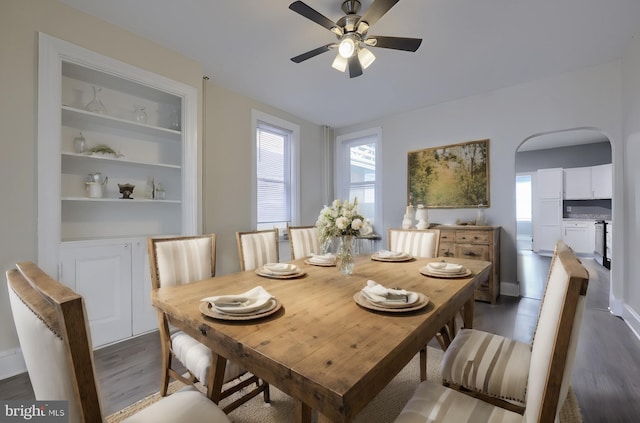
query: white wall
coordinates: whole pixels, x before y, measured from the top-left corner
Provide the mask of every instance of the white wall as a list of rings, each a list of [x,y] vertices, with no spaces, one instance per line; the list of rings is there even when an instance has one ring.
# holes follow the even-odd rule
[[[623,227],[625,239],[621,242],[616,242],[614,247],[619,247],[618,251],[623,251],[626,258],[624,271],[625,279],[623,290],[619,295],[624,299],[622,306],[624,319],[630,324],[637,334],[640,334],[640,262],[638,258],[640,254],[640,167],[637,162],[640,157],[640,37],[634,37],[624,56],[622,69],[623,93],[623,130],[624,162],[623,183],[625,218]],[[619,229],[613,236],[622,235]]]
[[[578,127],[600,128],[611,139],[615,173],[621,175],[621,63],[616,61],[591,68],[494,91],[406,113],[336,130],[336,135],[371,127],[382,127],[383,210],[384,228],[400,226],[407,200],[407,151],[486,138],[490,138],[490,207],[485,214],[489,224],[502,226],[501,239],[501,282],[516,283],[515,165],[515,151],[524,140],[534,134]],[[475,209],[431,209],[430,221],[446,224],[455,222],[457,218],[474,219]],[[616,194],[621,192],[621,181],[617,178]],[[614,221],[621,208],[614,205]]]

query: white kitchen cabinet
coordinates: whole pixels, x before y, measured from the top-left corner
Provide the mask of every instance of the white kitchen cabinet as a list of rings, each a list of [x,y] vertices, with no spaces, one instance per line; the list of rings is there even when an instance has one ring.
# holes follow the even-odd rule
[[[195,234],[197,230],[197,89],[96,53],[41,33],[39,37],[38,113],[38,264],[46,272],[77,288],[85,297],[96,346],[149,330],[158,325],[150,303],[150,285],[146,241],[149,236]],[[86,183],[88,175],[100,172],[107,179],[102,196],[89,197]],[[100,154],[78,151],[75,140],[82,135],[87,149],[107,145],[114,153]],[[156,195],[145,195],[146,182],[152,180],[164,189]],[[131,199],[122,198],[117,184],[135,185]],[[100,111],[88,105],[97,98],[104,106]],[[126,250],[127,258],[114,256],[119,247]]]
[[[568,168],[564,169],[564,200],[570,200],[599,199],[610,199],[612,196],[612,164],[606,164],[603,165],[575,168]]]
[[[550,169],[539,169],[536,173],[536,179],[534,185],[533,230],[533,249],[537,252],[552,252],[556,242],[562,238],[562,206],[563,184],[563,169],[559,168],[552,168]]]
[[[567,168],[563,169],[564,185],[564,199],[572,200],[579,199],[592,199],[591,174],[591,167],[580,167],[578,168]]]
[[[595,247],[595,221],[591,220],[581,220],[565,219],[563,222],[563,233],[562,240],[566,243],[578,254],[587,255],[593,255]]]
[[[591,169],[591,176],[592,194],[594,199],[608,199],[612,198],[613,192],[612,164],[603,164],[605,165],[593,166]]]

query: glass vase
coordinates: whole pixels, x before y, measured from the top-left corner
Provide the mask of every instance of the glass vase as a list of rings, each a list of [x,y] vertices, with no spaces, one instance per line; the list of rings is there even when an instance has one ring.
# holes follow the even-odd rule
[[[339,244],[336,255],[338,270],[343,274],[348,275],[353,273],[354,263],[354,237],[351,235],[345,235],[340,237]]]
[[[100,96],[102,88],[93,86],[93,100],[86,105],[86,110],[90,112],[102,114],[107,114],[106,108],[102,102]]]

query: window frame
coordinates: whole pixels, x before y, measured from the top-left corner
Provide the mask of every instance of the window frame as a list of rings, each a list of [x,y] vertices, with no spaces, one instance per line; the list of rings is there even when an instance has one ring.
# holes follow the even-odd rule
[[[372,143],[368,140],[365,142],[361,142],[364,138],[375,137],[374,145],[376,153],[375,156],[375,182],[374,186],[375,192],[375,216],[364,216],[371,218],[375,230],[378,234],[383,224],[382,191],[382,168],[381,164],[382,148],[382,131],[380,127],[376,127],[350,133],[339,135],[336,137],[335,160],[335,173],[336,177],[334,185],[335,187],[336,198],[342,200],[348,199],[350,185],[350,181],[347,177],[350,169],[350,148],[355,145],[367,143]]]
[[[290,133],[289,139],[290,145],[290,189],[291,225],[298,225],[300,220],[300,186],[299,182],[300,176],[299,170],[300,154],[300,126],[291,122],[268,114],[254,109],[252,109],[252,115],[251,158],[251,219],[253,230],[257,229],[257,147],[257,133],[261,122],[267,125]],[[280,231],[281,237],[284,231]]]

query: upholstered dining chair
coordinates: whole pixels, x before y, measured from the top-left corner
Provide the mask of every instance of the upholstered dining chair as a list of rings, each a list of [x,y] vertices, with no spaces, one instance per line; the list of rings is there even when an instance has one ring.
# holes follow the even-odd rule
[[[247,373],[244,368],[215,354],[207,347],[186,333],[171,326],[169,319],[163,312],[158,311],[159,332],[161,341],[163,366],[160,392],[162,396],[166,395],[170,379],[175,379],[187,384],[201,383],[207,390],[207,397],[217,404],[221,400],[246,387],[255,383],[255,387],[240,398],[223,408],[228,413],[263,391],[265,402],[269,402],[269,385],[252,375],[225,389],[224,385]],[[162,287],[185,284],[209,278],[215,275],[215,267],[216,237],[214,233],[206,235],[152,238],[148,238],[148,248],[152,287],[154,290]],[[175,370],[171,362],[174,357],[188,370],[188,377]],[[222,378],[214,376],[223,374]]]
[[[440,237],[440,229],[426,229],[422,230],[414,229],[388,229],[388,238],[389,250],[409,254],[415,257],[436,257],[438,252]]]
[[[93,354],[84,300],[81,296],[68,287],[51,278],[32,262],[17,263],[17,268],[6,272],[11,308],[20,344],[36,400],[43,401],[67,400],[67,421],[71,423],[92,423],[105,421],[93,362]],[[123,421],[127,423],[147,422],[152,423],[163,423],[207,421],[221,423],[230,421],[222,410],[196,390],[186,388],[148,406],[136,414]]]
[[[292,259],[297,259],[310,256],[313,254],[319,254],[321,249],[317,228],[314,226],[288,226],[288,235]]]
[[[533,345],[543,316],[540,315],[530,344],[480,330],[462,330],[449,346],[443,357],[442,366],[443,384],[463,392],[469,392],[485,401],[522,414],[526,405],[526,388]],[[541,303],[541,309],[547,300],[548,291],[554,289],[558,275],[556,264],[559,254],[573,254],[571,248],[560,240],[555,246]],[[585,298],[581,297],[578,303],[577,316],[574,325],[575,335],[571,337],[569,352],[567,357],[568,369],[571,369],[577,346],[579,328],[582,321],[581,317],[585,306]]]
[[[267,263],[275,263],[279,261],[278,232],[277,228],[276,229],[265,230],[241,232],[237,232],[236,235],[240,267],[241,271],[257,269]]]
[[[422,382],[396,420],[397,423],[431,422],[485,422],[489,421],[504,422],[537,422],[541,423],[557,421],[559,412],[566,398],[570,383],[575,351],[587,291],[589,276],[587,271],[572,251],[559,251],[550,272],[549,282],[541,306],[536,334],[533,342],[529,361],[519,363],[528,369],[528,376],[525,383],[526,406],[522,415],[516,412],[478,398],[475,391],[463,392],[430,381]],[[475,372],[479,363],[463,359],[467,365],[461,365],[457,368],[468,372]],[[481,343],[474,346],[485,350],[489,357],[500,347]],[[472,330],[462,330],[454,342],[461,342],[464,333]],[[452,346],[444,353],[451,356]],[[443,361],[442,367],[447,370]],[[507,348],[507,343],[501,346]]]

